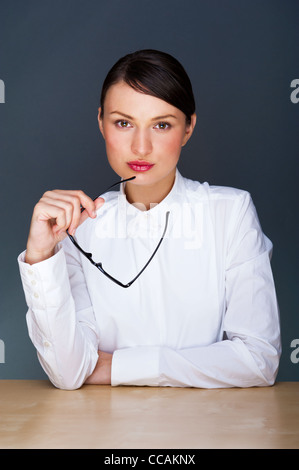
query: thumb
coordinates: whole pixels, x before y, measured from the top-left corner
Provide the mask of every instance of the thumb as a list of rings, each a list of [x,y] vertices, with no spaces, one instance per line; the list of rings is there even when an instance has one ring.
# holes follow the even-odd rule
[[[102,197],[98,197],[94,202],[95,202],[95,210],[97,210],[101,208],[105,202],[105,201]]]

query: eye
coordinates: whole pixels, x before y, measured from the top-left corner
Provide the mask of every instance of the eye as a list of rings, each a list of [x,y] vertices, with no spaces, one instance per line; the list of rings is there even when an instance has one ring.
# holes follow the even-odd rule
[[[169,123],[165,122],[160,122],[154,127],[157,129],[162,130],[166,130],[170,128],[172,126]]]
[[[116,126],[122,128],[127,128],[131,125],[130,124],[128,121],[124,120],[119,120],[115,122]]]

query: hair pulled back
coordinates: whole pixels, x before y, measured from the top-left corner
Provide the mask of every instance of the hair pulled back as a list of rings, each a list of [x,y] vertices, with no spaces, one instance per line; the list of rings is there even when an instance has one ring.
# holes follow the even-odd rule
[[[167,102],[182,111],[186,116],[186,123],[190,123],[192,114],[195,112],[195,102],[191,82],[185,70],[178,60],[169,54],[161,51],[150,49],[144,49],[128,54],[117,61],[108,73],[104,81],[101,94],[101,116],[103,116],[105,99],[108,89],[113,85],[121,81],[123,81],[137,91],[146,94],[154,96]]]

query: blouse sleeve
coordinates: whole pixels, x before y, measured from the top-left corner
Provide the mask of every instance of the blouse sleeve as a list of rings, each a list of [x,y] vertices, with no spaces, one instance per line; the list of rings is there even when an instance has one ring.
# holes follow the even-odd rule
[[[249,194],[245,192],[237,200],[234,207],[230,233],[228,239],[225,276],[226,298],[226,311],[223,323],[224,340],[202,347],[176,350],[159,346],[155,347],[145,346],[121,350],[114,353],[112,368],[112,385],[125,384],[163,386],[184,386],[209,388],[266,386],[274,384],[277,373],[281,351],[279,312],[270,262],[272,251],[272,243],[262,232],[254,205]]]
[[[58,388],[67,389],[74,389],[79,388],[93,371],[98,359],[98,330],[93,310],[88,293],[81,265],[75,255],[71,251],[66,254],[60,245],[54,256],[42,262],[30,265],[25,262],[25,251],[18,258],[20,273],[28,309],[26,317],[29,335],[37,351],[38,358],[44,370],[53,384]],[[75,302],[72,292],[71,285],[77,294]]]

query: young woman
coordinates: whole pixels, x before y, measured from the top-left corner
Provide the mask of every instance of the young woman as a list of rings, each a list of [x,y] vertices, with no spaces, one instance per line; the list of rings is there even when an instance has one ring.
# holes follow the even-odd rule
[[[184,178],[177,169],[181,150],[193,133],[196,121],[194,98],[189,78],[180,63],[170,55],[155,50],[142,50],[123,57],[110,70],[103,85],[98,118],[110,165],[123,183],[94,200],[81,191],[61,190],[47,191],[34,208],[26,251],[19,256],[19,265],[28,308],[27,321],[30,336],[42,366],[54,385],[64,389],[75,389],[85,384],[184,386],[208,388],[266,386],[274,383],[278,368],[280,353],[279,315],[270,264],[271,243],[263,233],[249,193],[235,188],[217,187]]]

